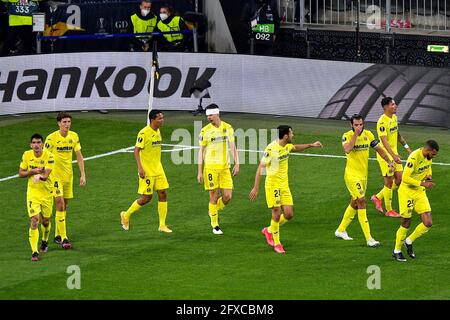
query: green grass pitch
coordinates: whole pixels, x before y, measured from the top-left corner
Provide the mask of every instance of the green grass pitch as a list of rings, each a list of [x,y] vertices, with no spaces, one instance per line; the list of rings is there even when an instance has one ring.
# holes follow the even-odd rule
[[[368,215],[374,237],[382,243],[378,248],[367,248],[358,221],[354,220],[348,231],[355,241],[338,240],[333,236],[350,199],[343,180],[345,160],[337,158],[291,156],[290,160],[289,179],[295,207],[294,219],[281,228],[281,239],[288,254],[280,256],[268,247],[260,231],[270,220],[270,212],[266,207],[263,184],[256,204],[248,202],[248,195],[253,183],[256,164],[244,164],[234,181],[235,187],[231,204],[219,216],[224,235],[212,235],[207,214],[208,195],[196,181],[197,165],[176,165],[171,162],[171,152],[165,152],[162,160],[170,185],[168,223],[174,232],[170,234],[159,234],[156,200],[132,216],[130,232],[125,232],[120,229],[119,212],[126,209],[137,196],[137,169],[132,153],[119,153],[86,162],[87,187],[83,189],[75,184],[75,198],[68,206],[68,234],[74,246],[73,250],[64,251],[51,242],[48,253],[41,254],[41,262],[31,263],[28,239],[29,221],[26,210],[26,180],[16,178],[0,182],[1,213],[0,218],[0,299],[450,299],[450,227],[449,202],[446,195],[449,189],[450,166],[433,165],[433,174],[437,186],[428,193],[433,212],[434,225],[430,232],[415,242],[416,259],[401,263],[394,261],[391,255],[399,220],[379,215],[369,200]],[[74,114],[72,129],[80,134],[83,156],[88,157],[134,145],[136,134],[145,124],[145,112],[112,112],[106,115],[90,112]],[[324,145],[324,149],[308,149],[305,153],[342,155],[341,136],[349,127],[348,122],[223,113],[222,119],[232,124],[234,128],[274,128],[280,124],[291,124],[295,133],[294,143],[305,143],[320,140]],[[17,173],[22,152],[28,148],[29,138],[34,131],[46,135],[57,129],[55,114],[33,114],[23,117],[0,117],[0,179]],[[450,163],[450,135],[448,131],[437,128],[402,125],[400,131],[414,150],[431,137],[440,143],[441,151],[435,162]],[[181,127],[193,131],[193,120],[207,121],[204,117],[194,117],[186,112],[166,112],[163,130],[163,143],[178,143],[170,139],[174,129]],[[377,162],[370,160],[367,199],[383,186]],[[66,285],[69,275],[66,271],[70,265],[78,265],[81,271],[81,290],[69,290]],[[367,268],[373,265],[380,267],[381,290],[369,290]],[[412,229],[418,224],[419,216],[413,215]],[[74,163],[75,183],[79,177],[78,167]],[[394,192],[394,208],[398,208],[397,196]],[[366,125],[374,133],[374,124]],[[401,149],[401,154],[406,160],[406,153]]]

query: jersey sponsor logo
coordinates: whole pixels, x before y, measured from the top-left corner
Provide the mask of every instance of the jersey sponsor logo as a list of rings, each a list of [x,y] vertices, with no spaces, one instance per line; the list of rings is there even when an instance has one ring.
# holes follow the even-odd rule
[[[429,164],[424,166],[419,168],[418,171],[420,173],[421,173],[426,170],[430,168],[430,165]]]
[[[227,140],[227,136],[220,136],[216,137],[212,137],[211,139],[211,142],[218,142],[225,141]]]
[[[72,151],[73,147],[71,146],[65,146],[63,147],[57,147],[57,151],[62,152]]]
[[[283,155],[279,157],[278,158],[279,161],[286,159],[289,157],[289,153],[284,155]]]
[[[153,140],[152,145],[159,145],[163,142],[160,140],[158,141],[154,141]]]
[[[392,132],[397,131],[398,127],[399,126],[396,126],[391,128],[390,129],[391,134]]]
[[[368,144],[363,144],[359,145],[355,145],[354,148],[354,149],[358,150],[362,149],[366,149],[370,147],[369,146]]]

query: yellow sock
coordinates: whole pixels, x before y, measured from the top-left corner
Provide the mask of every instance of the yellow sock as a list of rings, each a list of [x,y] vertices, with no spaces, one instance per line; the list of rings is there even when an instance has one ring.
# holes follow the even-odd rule
[[[218,220],[218,212],[217,205],[215,204],[209,203],[209,213],[211,221],[211,226],[214,228],[219,225]]]
[[[141,205],[138,204],[137,200],[132,203],[132,204],[125,213],[124,216],[126,220],[129,220],[131,215],[137,211],[141,208]]]
[[[159,222],[159,226],[161,227],[166,226],[166,220],[168,209],[168,203],[166,202],[158,202],[158,206]]]
[[[348,226],[349,226],[357,212],[358,211],[350,206],[352,205],[349,205],[346,210],[344,214],[343,218],[338,228],[339,233],[340,232],[344,232]]]
[[[395,250],[398,252],[400,252],[403,244],[405,240],[408,229],[403,227],[401,225],[397,231],[396,235]]]
[[[289,220],[286,219],[284,215],[285,214],[281,214],[280,216],[279,225],[280,226],[284,225],[285,223],[289,221]]]
[[[385,186],[383,189],[384,199],[385,207],[386,211],[391,211],[392,209],[392,198],[393,190]]]
[[[59,232],[57,220],[56,215],[55,216],[55,237],[60,236],[60,232]],[[57,210],[56,213],[58,212]]]
[[[218,200],[217,205],[217,207],[218,211],[223,210],[225,207],[225,203],[224,205],[223,200],[221,196]]]
[[[415,240],[423,235],[428,232],[430,228],[426,227],[423,223],[420,223],[415,229],[413,233],[408,237],[411,242],[414,242]]]
[[[56,211],[56,224],[59,231],[59,235],[61,236],[61,240],[63,240],[67,238],[66,229],[66,211]]]
[[[376,195],[376,197],[380,200],[382,200],[384,195],[384,186]]]
[[[42,223],[41,225],[42,239],[43,241],[47,241],[48,243],[48,240],[51,228],[51,224],[50,220],[47,227],[45,227]]]
[[[280,244],[279,224],[279,222],[275,222],[272,218],[270,226],[270,233],[273,235],[274,245],[276,245]]]
[[[39,231],[37,228],[33,230],[34,229],[29,228],[29,242],[31,247],[32,253],[37,252],[38,252],[38,245],[39,235]]]
[[[370,231],[370,226],[367,217],[366,209],[358,209],[358,218],[360,225],[365,237],[366,241],[367,241],[371,238],[372,238]]]

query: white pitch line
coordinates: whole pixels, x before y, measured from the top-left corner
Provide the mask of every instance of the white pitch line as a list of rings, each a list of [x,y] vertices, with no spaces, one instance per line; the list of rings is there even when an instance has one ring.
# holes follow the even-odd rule
[[[135,147],[131,146],[133,147],[123,148],[113,151],[109,152],[84,158],[84,161],[87,161],[96,159],[112,155],[119,153],[126,152],[130,149]],[[19,177],[18,174],[3,178],[0,178],[0,182],[1,182],[13,179]],[[75,160],[71,162],[74,163],[78,162]]]
[[[85,161],[92,160],[112,155],[120,153],[129,152],[133,152],[134,146],[129,146],[131,147],[123,148],[109,152],[84,158]],[[345,156],[332,155],[326,154],[319,154],[297,153],[292,153],[289,155],[298,156],[312,157],[333,158],[346,159]],[[162,150],[162,152],[170,152],[185,151],[199,148],[199,146],[180,145],[170,144],[160,144],[163,146],[182,147],[178,149]],[[263,153],[265,151],[242,149],[238,149],[239,152]],[[18,174],[3,178],[0,178],[0,182],[10,180],[18,177]],[[433,162],[433,165],[446,166],[450,166],[450,163]],[[375,158],[368,158],[373,161],[378,160]],[[406,163],[406,160],[402,160],[403,163]],[[76,163],[75,159],[72,163]]]

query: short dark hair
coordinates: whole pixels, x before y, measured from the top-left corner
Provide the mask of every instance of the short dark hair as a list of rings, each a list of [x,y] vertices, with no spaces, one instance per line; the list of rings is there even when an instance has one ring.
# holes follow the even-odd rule
[[[281,125],[277,127],[278,131],[278,135],[279,139],[282,139],[286,134],[290,134],[289,133],[290,128],[292,131],[292,127],[288,125]]]
[[[219,108],[217,104],[211,103],[213,104],[208,105],[205,109],[206,110],[214,109],[218,109]]]
[[[57,114],[57,118],[56,118],[59,123],[62,119],[66,118],[68,118],[72,119],[72,117],[68,112],[62,111]]]
[[[31,143],[33,139],[40,139],[43,143],[44,141],[44,140],[43,136],[38,133],[35,133],[31,136],[30,141]]]
[[[386,97],[381,100],[381,105],[383,108],[388,105],[392,100],[393,102],[393,98],[391,97]]]
[[[167,9],[170,14],[173,14],[174,10],[174,8],[170,5],[166,3],[167,4],[163,4],[160,8],[160,9],[165,8]]]
[[[149,119],[152,120],[156,119],[157,115],[163,112],[161,111],[156,109],[152,109],[149,113]]]
[[[350,119],[351,124],[353,124],[354,120],[363,120],[364,122],[364,119],[362,115],[360,114],[353,114],[351,118]]]
[[[439,151],[439,147],[438,143],[434,140],[427,140],[425,144],[429,149]]]

